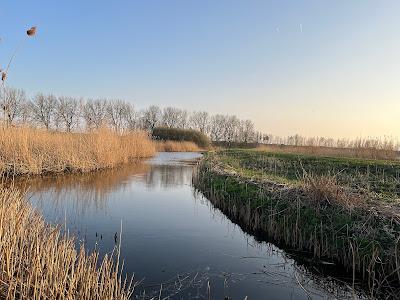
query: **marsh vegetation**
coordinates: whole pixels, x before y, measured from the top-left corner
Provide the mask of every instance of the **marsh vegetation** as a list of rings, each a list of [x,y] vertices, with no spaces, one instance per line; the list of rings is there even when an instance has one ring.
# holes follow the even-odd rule
[[[276,243],[298,251],[305,251],[313,255],[315,260],[342,268],[349,274],[349,284],[365,286],[372,298],[383,294],[399,297],[398,245],[400,234],[400,222],[398,206],[399,186],[399,163],[394,161],[361,160],[357,159],[320,157],[246,150],[229,150],[209,154],[202,163],[195,179],[195,185],[219,208],[245,227],[254,232],[263,232]]]
[[[54,176],[22,178],[15,183],[19,189],[26,190],[31,205],[51,224],[62,224],[75,238],[77,248],[83,241],[88,252],[96,248],[100,257],[112,251],[119,242],[120,223],[123,219],[121,254],[123,262],[123,276],[135,274],[133,299],[165,298],[178,299],[223,299],[227,297],[243,299],[261,299],[267,294],[276,299],[296,298],[307,300],[309,294],[316,299],[325,299],[329,297],[341,297],[352,295],[348,287],[339,285],[333,278],[325,278],[314,272],[299,258],[265,241],[262,237],[243,230],[191,186],[193,171],[201,153],[160,153],[140,165],[126,165],[96,172]],[[117,244],[114,238],[117,232]]]
[[[119,262],[119,247],[115,248],[114,252],[101,258],[96,251],[87,253],[83,244],[76,250],[76,240],[65,232],[63,234],[58,226],[48,224],[38,212],[32,208],[25,198],[17,189],[0,187],[0,194],[0,281],[0,298],[6,299],[129,299],[133,291],[132,279],[122,277]]]
[[[48,173],[73,172],[85,172],[114,167],[124,163],[133,162],[143,158],[153,156],[156,148],[146,132],[134,131],[123,134],[119,134],[105,128],[85,133],[53,132],[47,130],[27,127],[0,127],[0,173],[6,176],[29,175],[36,175]]]
[[[157,153],[158,152],[198,152],[204,150],[204,149],[199,148],[199,147],[196,143],[192,142],[184,141],[177,141],[167,140],[165,141],[155,141]]]

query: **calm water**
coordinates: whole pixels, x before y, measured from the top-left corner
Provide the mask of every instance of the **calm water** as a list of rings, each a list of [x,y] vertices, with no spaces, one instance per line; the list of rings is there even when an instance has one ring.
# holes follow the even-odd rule
[[[97,247],[103,253],[111,251],[119,237],[122,223],[122,233],[121,254],[124,261],[124,272],[135,275],[135,280],[141,283],[136,288],[135,297],[139,299],[150,299],[154,296],[158,299],[161,291],[161,299],[209,299],[246,299],[308,299],[332,299],[350,296],[330,280],[306,271],[304,267],[288,256],[280,249],[269,243],[256,241],[253,237],[245,233],[228,219],[191,186],[193,163],[201,155],[190,153],[162,153],[153,159],[136,166],[126,166],[118,169],[83,175],[67,175],[49,179],[37,178],[19,183],[22,188],[27,188],[30,201],[40,210],[49,222],[62,224],[70,232],[77,235],[79,243],[84,242],[88,248]]]

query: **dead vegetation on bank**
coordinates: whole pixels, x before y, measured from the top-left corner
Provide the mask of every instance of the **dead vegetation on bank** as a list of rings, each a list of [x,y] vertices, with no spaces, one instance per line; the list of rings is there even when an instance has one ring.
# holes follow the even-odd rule
[[[197,146],[194,142],[180,141],[156,141],[156,148],[157,152],[198,152],[203,150]]]
[[[85,172],[114,167],[118,165],[154,155],[155,147],[148,134],[142,131],[134,131],[124,134],[118,134],[106,128],[86,133],[73,133],[57,132],[27,127],[0,127],[0,174],[14,176],[21,175],[69,172]]]
[[[82,245],[79,251],[75,249],[75,240],[62,233],[59,228],[46,224],[43,219],[30,205],[17,189],[0,187],[0,298],[5,299],[129,299],[133,291],[132,281],[121,277],[122,268],[119,264],[119,249],[115,250],[113,254],[107,255],[101,260],[97,252],[88,253]]]
[[[283,246],[296,250],[308,252],[318,261],[325,261],[336,268],[342,268],[347,275],[349,285],[365,286],[371,298],[386,296],[400,297],[400,270],[399,266],[400,216],[399,204],[397,200],[388,201],[380,194],[361,189],[359,190],[339,183],[334,175],[315,175],[299,170],[299,174],[304,174],[297,182],[280,182],[271,177],[260,177],[247,166],[242,169],[224,161],[218,155],[210,154],[201,164],[194,180],[195,186],[208,197],[213,204],[251,232],[265,232],[270,239]]]

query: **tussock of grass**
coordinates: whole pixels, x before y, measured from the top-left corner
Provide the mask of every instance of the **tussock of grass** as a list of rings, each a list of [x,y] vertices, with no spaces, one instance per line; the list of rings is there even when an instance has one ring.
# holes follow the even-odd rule
[[[118,258],[114,259],[113,254],[106,256],[100,261],[97,252],[87,253],[82,245],[77,252],[74,239],[62,234],[58,228],[46,224],[40,215],[36,212],[16,189],[0,187],[0,298],[5,299],[129,299],[132,293],[131,281],[122,278]],[[115,253],[119,252],[118,248]]]
[[[203,151],[193,142],[189,142],[183,141],[185,142],[173,141],[157,141],[156,144],[156,148],[158,152],[194,152]]]
[[[155,148],[154,144],[145,132],[140,131],[136,131],[125,134],[117,134],[110,130],[104,129],[88,133],[67,133],[55,132],[27,127],[0,127],[0,173],[7,175],[37,174],[67,172],[84,172],[113,167],[120,164],[134,161],[141,158],[152,156],[155,152]]]

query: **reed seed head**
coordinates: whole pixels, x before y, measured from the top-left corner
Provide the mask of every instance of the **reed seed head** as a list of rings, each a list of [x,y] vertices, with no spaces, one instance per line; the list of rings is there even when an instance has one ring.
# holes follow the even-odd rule
[[[36,26],[32,26],[31,28],[27,30],[27,35],[30,36],[34,36],[36,34],[37,28]]]
[[[1,75],[1,80],[4,82],[5,81],[7,77],[7,73],[6,72],[2,72]]]

